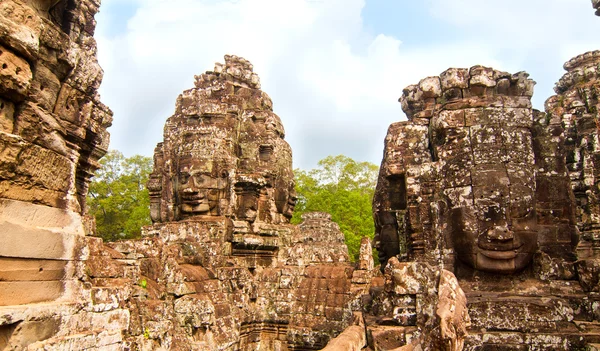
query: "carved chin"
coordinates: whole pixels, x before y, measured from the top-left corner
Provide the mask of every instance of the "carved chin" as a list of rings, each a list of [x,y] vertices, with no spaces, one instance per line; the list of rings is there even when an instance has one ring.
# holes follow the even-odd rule
[[[205,203],[197,204],[193,205],[185,203],[181,205],[181,211],[185,213],[191,213],[196,214],[205,213],[210,211],[210,207],[209,204]]]

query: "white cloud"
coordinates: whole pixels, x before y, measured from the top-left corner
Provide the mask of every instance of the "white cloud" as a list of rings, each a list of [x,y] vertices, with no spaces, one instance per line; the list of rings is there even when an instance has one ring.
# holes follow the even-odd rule
[[[380,162],[385,134],[390,123],[404,118],[397,100],[405,86],[429,75],[436,75],[451,66],[468,67],[475,64],[484,64],[511,71],[521,70],[520,63],[528,58],[521,55],[500,61],[502,50],[515,50],[528,55],[549,45],[548,41],[538,47],[522,33],[532,31],[534,36],[542,35],[545,27],[577,49],[584,48],[587,41],[567,40],[571,34],[560,34],[557,23],[545,25],[528,23],[531,18],[539,20],[542,15],[532,16],[550,4],[566,3],[572,0],[484,2],[480,0],[430,0],[433,12],[453,26],[482,29],[476,35],[440,45],[421,45],[419,49],[405,50],[400,39],[386,33],[371,35],[364,26],[361,12],[366,3],[362,0],[103,0],[103,6],[124,2],[137,1],[138,9],[127,24],[125,33],[115,36],[103,25],[102,12],[98,17],[99,60],[106,72],[101,91],[104,100],[115,112],[114,125],[111,129],[112,146],[128,154],[151,154],[156,143],[161,141],[164,121],[173,113],[176,96],[183,90],[193,86],[193,75],[208,70],[227,53],[242,56],[250,60],[261,78],[263,89],[273,98],[275,111],[282,119],[287,131],[287,139],[294,151],[295,166],[309,168],[325,156],[342,153],[359,160]],[[548,21],[556,21],[561,11],[547,13]],[[520,4],[530,2],[543,8]],[[481,41],[487,34],[494,40]],[[595,17],[589,7],[588,16]],[[505,2],[515,3],[503,8]],[[514,38],[504,40],[503,34]]]

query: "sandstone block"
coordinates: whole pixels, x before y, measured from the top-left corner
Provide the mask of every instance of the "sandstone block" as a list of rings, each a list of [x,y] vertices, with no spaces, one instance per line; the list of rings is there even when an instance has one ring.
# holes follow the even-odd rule
[[[66,81],[69,85],[75,87],[89,95],[98,90],[103,77],[103,72],[96,59],[96,41],[92,36],[82,38],[79,44],[81,49],[80,54],[81,56],[77,62],[77,64]]]
[[[35,70],[31,84],[30,96],[45,110],[49,111],[53,111],[61,85],[61,83],[57,76],[48,68],[40,63],[35,68]]]
[[[592,291],[596,292],[600,291],[600,260],[596,259],[589,259],[580,261],[576,264],[579,280],[583,287],[587,291]]]
[[[32,258],[62,260],[69,260],[83,258],[83,229],[79,215],[73,212],[24,202],[4,199],[0,201],[0,221],[5,229],[0,237],[0,256],[19,258]]]
[[[42,147],[45,149],[53,151],[63,156],[69,156],[72,151],[68,147],[65,139],[66,131],[58,122],[55,116],[48,113],[39,106],[30,103],[26,103],[15,115],[15,125],[14,134],[18,134],[26,140]]]
[[[188,295],[175,300],[174,308],[179,325],[183,326],[187,326],[190,328],[196,328],[207,327],[215,323],[215,307],[207,296],[199,295]],[[227,313],[220,312],[219,315],[226,315]]]
[[[61,297],[64,292],[64,283],[61,281],[0,281],[0,306],[20,305],[55,300]]]
[[[478,85],[488,87],[493,87],[497,85],[494,75],[494,71],[492,68],[480,66],[475,66],[471,68],[469,73],[471,77],[469,81],[469,86],[474,86]]]
[[[19,57],[4,46],[0,46],[0,79],[4,82],[0,86],[0,94],[1,94],[17,101],[23,100],[26,96],[30,86],[31,85],[32,75],[31,69],[27,61]]]
[[[13,133],[14,123],[14,119],[15,107],[14,103],[8,100],[0,98],[0,132]]]
[[[357,351],[361,350],[367,346],[367,342],[365,326],[361,315],[358,314],[354,316],[356,317],[355,324],[347,328],[338,336],[330,341],[322,351]]]
[[[91,114],[91,102],[86,100],[85,95],[81,92],[67,84],[63,84],[60,90],[53,113],[61,119],[71,123],[75,126],[80,126],[88,119]],[[82,133],[80,137],[85,137]]]
[[[0,5],[0,36],[6,44],[28,58],[33,59],[36,55],[39,49],[39,40],[41,28],[41,22],[40,18],[33,9],[20,2],[8,1],[3,1]]]
[[[66,268],[67,262],[58,260],[40,260],[17,258],[12,258],[0,257],[0,281],[57,281],[63,279],[66,274]]]
[[[65,242],[61,233],[57,233],[47,230],[23,226],[5,221],[0,221],[3,228],[3,234],[0,238],[1,247],[0,250],[0,255],[7,257],[23,257],[53,259],[66,259],[73,258],[73,253],[69,249],[64,246]]]
[[[440,74],[441,86],[442,90],[445,91],[449,89],[456,88],[464,89],[468,87],[469,81],[469,69],[450,68]]]
[[[12,335],[11,335],[3,341],[0,335],[0,347],[6,347],[6,349],[20,350],[31,349],[31,345],[50,338],[58,333],[60,329],[60,319],[56,318],[40,318],[37,320],[26,321],[18,323],[14,328]]]
[[[424,98],[435,98],[441,96],[442,90],[441,91],[440,78],[438,77],[429,77],[424,79],[419,82],[419,88],[422,92]]]

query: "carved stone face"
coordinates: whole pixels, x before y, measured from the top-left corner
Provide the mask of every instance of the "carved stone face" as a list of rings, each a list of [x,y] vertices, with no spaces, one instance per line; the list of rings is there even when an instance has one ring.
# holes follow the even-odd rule
[[[495,273],[510,274],[522,270],[529,265],[537,248],[537,232],[535,167],[531,131],[524,127],[500,128],[493,125],[482,124],[467,128],[448,128],[442,138],[436,140],[437,151],[442,163],[443,189],[449,208],[446,220],[448,237],[459,260],[477,270]],[[474,116],[481,122],[485,122],[486,113]]]
[[[277,210],[287,218],[292,218],[297,199],[296,193],[292,184],[292,188],[289,191],[284,189],[276,189],[275,193],[276,203]]]
[[[189,157],[186,157],[179,160],[179,169],[176,182],[177,186],[176,190],[178,202],[179,215],[180,219],[198,215],[211,215],[216,216],[221,214],[219,204],[222,199],[226,199],[225,193],[227,188],[227,173],[219,174],[217,170],[213,169],[214,165],[209,161],[207,162]]]
[[[251,222],[255,221],[257,217],[258,213],[259,201],[259,195],[260,189],[259,185],[251,183],[237,183],[235,189],[237,196],[237,202],[236,215],[238,219],[245,220]]]
[[[522,270],[530,263],[537,248],[537,219],[532,205],[525,201],[519,206],[510,206],[510,208],[494,206],[476,209],[464,207],[452,209],[450,213],[450,226],[453,245],[458,259],[477,270],[508,274]],[[512,213],[511,209],[523,208],[521,212]]]

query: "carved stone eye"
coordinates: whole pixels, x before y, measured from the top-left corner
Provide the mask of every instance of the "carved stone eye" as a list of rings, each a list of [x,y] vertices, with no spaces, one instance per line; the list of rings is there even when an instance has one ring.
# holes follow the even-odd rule
[[[179,176],[179,180],[181,184],[186,184],[188,181],[190,177],[190,174],[187,172],[180,172]]]

